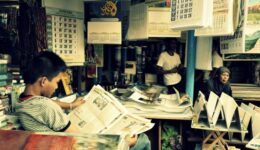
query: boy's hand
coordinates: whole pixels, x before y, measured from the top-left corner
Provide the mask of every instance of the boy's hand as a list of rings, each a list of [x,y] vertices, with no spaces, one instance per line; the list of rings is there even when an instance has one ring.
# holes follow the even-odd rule
[[[137,142],[137,140],[138,136],[136,135],[131,136],[127,135],[125,138],[126,141],[130,147],[136,144]]]
[[[83,100],[83,97],[77,97],[72,103],[72,107],[75,108],[79,106],[84,103],[85,103],[85,100]]]

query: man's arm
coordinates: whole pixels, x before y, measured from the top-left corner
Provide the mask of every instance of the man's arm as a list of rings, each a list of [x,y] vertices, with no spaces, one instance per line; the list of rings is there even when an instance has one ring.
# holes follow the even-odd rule
[[[165,70],[160,66],[156,66],[157,72],[159,74],[163,74],[176,73],[178,72],[178,67],[175,67],[169,70]]]

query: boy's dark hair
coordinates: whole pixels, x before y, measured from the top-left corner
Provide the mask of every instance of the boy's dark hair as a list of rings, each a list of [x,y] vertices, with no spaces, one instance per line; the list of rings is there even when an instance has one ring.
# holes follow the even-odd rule
[[[63,72],[65,71],[67,67],[65,63],[62,58],[61,58],[56,54],[52,52],[48,51],[44,51],[42,52],[41,52],[35,57],[31,60],[23,71],[22,73],[24,81],[27,84],[32,84],[36,82],[39,77],[43,77],[43,76],[47,77],[50,81],[61,72]]]

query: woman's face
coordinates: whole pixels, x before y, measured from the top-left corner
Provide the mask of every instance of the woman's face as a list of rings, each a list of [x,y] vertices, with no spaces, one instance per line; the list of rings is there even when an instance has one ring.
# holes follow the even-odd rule
[[[224,84],[226,84],[228,82],[229,78],[229,73],[227,72],[225,72],[221,74],[220,77],[220,82]]]

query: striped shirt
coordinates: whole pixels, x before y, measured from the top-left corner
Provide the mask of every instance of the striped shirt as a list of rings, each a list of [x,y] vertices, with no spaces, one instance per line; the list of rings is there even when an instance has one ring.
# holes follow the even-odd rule
[[[16,111],[17,113],[21,124],[25,130],[40,132],[60,132],[64,131],[70,126],[70,122],[68,117],[63,111],[59,105],[58,105],[50,99],[46,97],[40,96],[31,96],[27,98],[29,99],[24,100],[24,98],[20,98],[20,102],[16,104]]]

